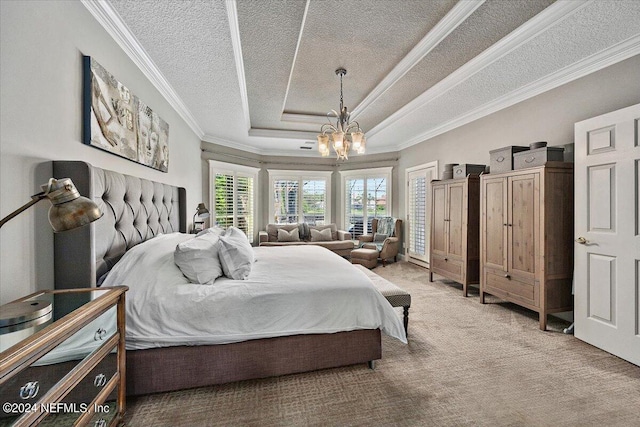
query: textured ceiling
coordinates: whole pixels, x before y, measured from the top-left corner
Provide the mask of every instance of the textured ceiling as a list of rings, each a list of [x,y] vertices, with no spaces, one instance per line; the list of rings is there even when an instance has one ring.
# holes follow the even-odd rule
[[[366,0],[181,0],[82,0],[87,7],[110,32],[132,57],[143,63],[141,67],[203,140],[264,154],[293,155],[318,155],[298,148],[306,141],[313,141],[328,111],[339,108],[339,81],[334,70],[344,66],[348,72],[344,79],[344,101],[367,135],[369,153],[395,151],[414,144],[619,61],[640,53],[640,0],[555,1],[551,0]]]

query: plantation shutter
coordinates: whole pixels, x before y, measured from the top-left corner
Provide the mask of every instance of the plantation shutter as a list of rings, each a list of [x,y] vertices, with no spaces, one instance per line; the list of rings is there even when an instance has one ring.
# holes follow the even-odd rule
[[[304,216],[304,222],[305,222],[311,225],[325,225],[326,203],[326,192],[327,180],[303,180],[302,203],[302,212]]]
[[[248,176],[242,176],[240,175],[236,177],[236,193],[235,197],[236,203],[236,222],[235,226],[242,230],[249,237],[249,241],[252,242],[254,233],[253,214],[254,208],[253,203],[254,197],[253,190],[253,178]]]
[[[274,186],[273,191],[274,199],[275,223],[281,224],[298,222],[299,211],[298,210],[298,198],[299,196],[298,189],[299,184],[297,180],[278,179],[274,181]]]
[[[215,221],[220,227],[227,228],[234,225],[234,177],[232,174],[218,173],[215,176]]]

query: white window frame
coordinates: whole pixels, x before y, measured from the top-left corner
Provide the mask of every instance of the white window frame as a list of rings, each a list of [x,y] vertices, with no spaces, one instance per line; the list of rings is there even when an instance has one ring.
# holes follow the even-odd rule
[[[268,223],[275,223],[274,187],[275,180],[297,180],[299,184],[298,201],[298,223],[304,222],[304,214],[302,211],[303,181],[308,180],[324,180],[326,183],[325,206],[325,224],[332,224],[331,204],[332,171],[311,171],[289,170],[284,170],[268,169],[269,179],[269,218]]]
[[[384,177],[387,181],[387,191],[386,195],[387,199],[387,213],[389,216],[393,216],[392,191],[392,177],[393,167],[383,167],[381,168],[362,169],[345,171],[339,171],[341,176],[340,183],[340,199],[339,197],[340,217],[342,222],[341,227],[346,230],[347,228],[347,215],[345,210],[346,206],[345,200],[346,196],[346,192],[345,188],[347,179],[364,179],[365,184],[364,191],[365,196],[367,191],[366,184],[367,180],[371,178],[377,178]],[[363,210],[363,217],[367,211]],[[366,233],[366,229],[362,231]]]
[[[248,177],[253,179],[253,211],[251,214],[253,226],[252,235],[247,236],[251,244],[256,241],[256,236],[258,232],[257,228],[258,197],[259,185],[258,180],[258,176],[260,169],[252,167],[217,161],[209,160],[209,205],[212,212],[212,219],[215,218],[215,176],[218,174],[226,174],[234,176],[234,192],[233,217],[234,226],[237,226],[237,206],[235,202],[236,181],[235,177],[240,176]]]

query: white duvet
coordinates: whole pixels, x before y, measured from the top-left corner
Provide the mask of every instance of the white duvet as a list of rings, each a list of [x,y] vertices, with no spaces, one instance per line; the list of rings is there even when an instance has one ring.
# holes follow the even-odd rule
[[[102,286],[128,285],[129,289],[126,295],[126,346],[130,350],[179,345],[223,344],[263,338],[301,334],[311,334],[379,328],[385,333],[406,343],[404,328],[398,314],[372,284],[368,277],[348,262],[327,249],[317,246],[254,247],[256,261],[247,280],[236,280],[220,277],[211,285],[190,284],[172,260],[176,245],[194,237],[187,234],[175,233],[156,237],[131,249],[113,268]]]

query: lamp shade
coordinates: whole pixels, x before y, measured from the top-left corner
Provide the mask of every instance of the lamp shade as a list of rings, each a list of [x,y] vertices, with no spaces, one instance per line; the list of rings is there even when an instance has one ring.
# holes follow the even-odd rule
[[[80,195],[70,178],[65,178],[58,180],[51,178],[49,183],[42,186],[46,196],[51,201],[52,205],[49,210],[49,221],[54,231],[59,232],[70,230],[90,223],[100,218],[102,213],[97,205],[91,200]]]
[[[199,203],[196,210],[196,214],[197,218],[202,219],[208,218],[210,215],[210,213],[206,207],[204,203]]]

